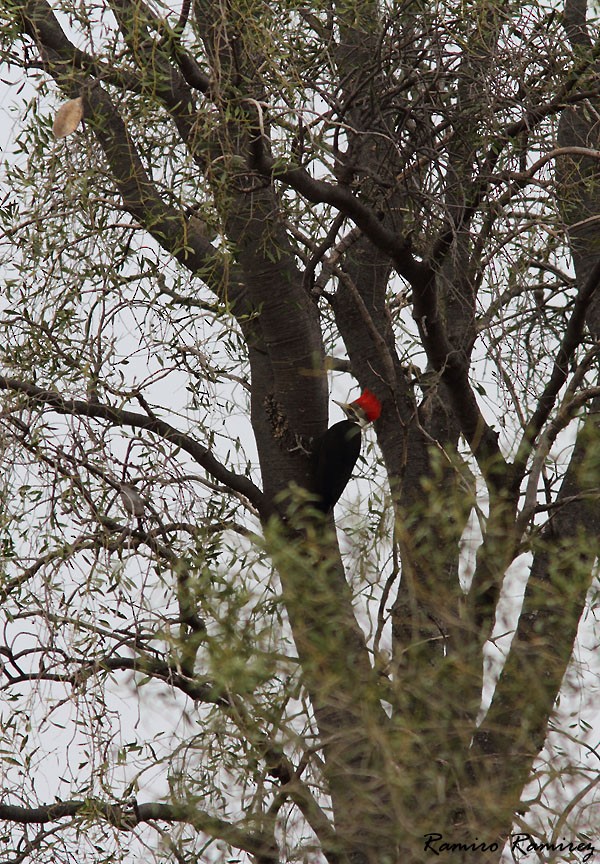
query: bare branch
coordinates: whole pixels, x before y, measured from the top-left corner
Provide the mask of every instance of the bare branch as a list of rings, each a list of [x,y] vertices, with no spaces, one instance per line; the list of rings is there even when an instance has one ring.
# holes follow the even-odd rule
[[[519,487],[525,472],[528,458],[535,441],[553,409],[560,390],[566,381],[573,356],[583,339],[587,312],[600,283],[600,261],[597,261],[585,283],[580,288],[575,299],[574,306],[557,353],[550,377],[538,401],[537,407],[526,427],[515,459],[513,480],[514,488]]]
[[[47,406],[60,414],[87,417],[103,420],[114,426],[129,426],[147,431],[157,435],[185,451],[214,478],[227,487],[245,496],[261,513],[265,513],[265,503],[262,493],[249,478],[229,470],[205,447],[188,435],[179,431],[163,420],[91,401],[72,399],[65,397],[57,392],[45,390],[31,383],[0,375],[0,389],[22,394],[32,404]]]
[[[193,806],[185,804],[174,805],[157,803],[137,804],[131,808],[104,802],[98,799],[86,799],[52,803],[31,808],[7,804],[0,804],[0,819],[23,824],[42,824],[68,818],[72,819],[80,815],[88,817],[95,816],[122,830],[131,830],[138,824],[155,821],[163,821],[169,823],[185,823],[215,838],[224,840],[232,845],[249,853],[260,857],[262,861],[278,864],[279,856],[271,837],[263,833],[225,821]]]
[[[519,535],[523,532],[532,516],[539,511],[537,502],[538,496],[538,482],[546,459],[554,442],[561,431],[566,428],[581,407],[591,400],[600,396],[600,387],[590,387],[578,393],[567,394],[555,419],[541,434],[529,474],[523,507],[517,519],[516,530]],[[590,353],[594,358],[597,354],[597,349]]]
[[[485,422],[468,377],[468,361],[449,342],[445,326],[438,309],[436,282],[434,274],[430,272],[429,276],[420,283],[413,285],[414,299],[414,312],[430,362],[448,388],[453,407],[463,433],[488,483],[495,488],[504,486],[508,473],[508,466],[499,448],[498,434]]]
[[[311,202],[330,204],[356,224],[376,247],[390,256],[398,273],[411,283],[418,278],[421,272],[421,265],[413,256],[409,240],[386,228],[375,212],[368,207],[352,193],[348,187],[313,178],[306,170],[300,167],[292,167],[284,168],[265,152],[265,148],[261,146],[255,167],[265,176],[289,186],[302,194]]]

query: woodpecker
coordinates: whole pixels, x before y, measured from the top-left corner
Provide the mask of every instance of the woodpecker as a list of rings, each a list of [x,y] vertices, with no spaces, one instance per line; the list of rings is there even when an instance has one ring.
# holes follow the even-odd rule
[[[362,429],[377,419],[381,413],[381,402],[370,390],[365,389],[360,397],[352,403],[337,403],[347,415],[347,419],[332,425],[323,436],[317,441],[314,452],[314,469],[315,489],[318,499],[315,506],[324,513],[331,512],[345,488],[351,476],[361,449],[361,435]]]

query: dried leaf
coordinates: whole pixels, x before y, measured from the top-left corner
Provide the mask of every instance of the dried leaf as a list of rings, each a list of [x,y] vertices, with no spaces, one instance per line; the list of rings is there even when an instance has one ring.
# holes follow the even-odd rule
[[[53,133],[57,139],[63,138],[73,133],[79,124],[83,116],[83,100],[81,96],[66,102],[57,111],[53,125]]]

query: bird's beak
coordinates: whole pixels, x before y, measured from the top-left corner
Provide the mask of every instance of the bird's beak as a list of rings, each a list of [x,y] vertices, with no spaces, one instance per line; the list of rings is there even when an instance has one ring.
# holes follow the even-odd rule
[[[335,400],[331,400],[340,407],[341,407],[345,414],[350,418],[354,418],[355,414],[351,403],[345,403]]]
[[[362,412],[355,407],[354,403],[345,403],[335,400],[331,400],[336,404],[341,407],[347,417],[351,420],[357,423],[362,427],[367,425],[366,419]]]

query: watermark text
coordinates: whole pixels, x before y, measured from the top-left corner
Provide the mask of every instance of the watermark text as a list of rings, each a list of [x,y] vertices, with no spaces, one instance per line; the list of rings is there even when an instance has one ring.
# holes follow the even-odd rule
[[[508,842],[511,850],[515,856],[525,857],[534,852],[559,852],[584,853],[579,860],[583,863],[592,860],[595,854],[595,848],[591,843],[583,841],[569,841],[563,838],[559,841],[544,842],[527,833],[518,833],[510,835]],[[448,853],[461,852],[483,853],[488,852],[498,852],[500,847],[498,841],[489,843],[476,838],[456,839],[448,840],[440,833],[432,832],[424,835],[424,851],[436,856],[441,856]]]

